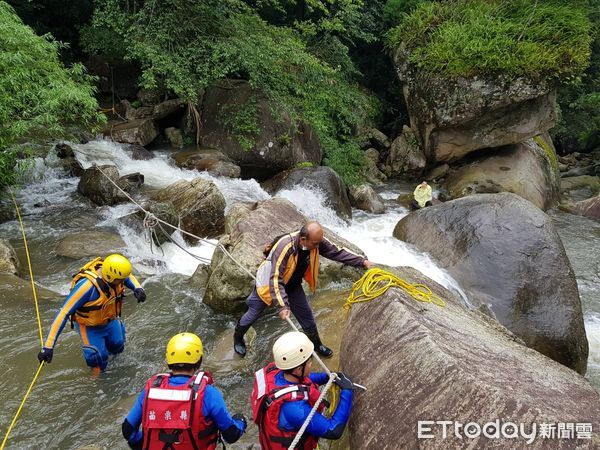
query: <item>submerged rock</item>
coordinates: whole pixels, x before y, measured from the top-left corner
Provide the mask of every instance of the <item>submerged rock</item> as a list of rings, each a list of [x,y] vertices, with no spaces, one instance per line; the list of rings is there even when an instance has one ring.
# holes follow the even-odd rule
[[[24,279],[12,274],[6,273],[0,273],[0,304],[6,304],[2,302],[19,303],[30,306],[33,298],[31,283],[29,279]],[[44,288],[36,284],[36,293],[38,300],[54,300],[62,296],[59,294]]]
[[[67,235],[61,239],[56,248],[56,254],[62,256],[74,259],[80,259],[85,257],[94,258],[99,256],[104,257],[110,254],[122,252],[126,245],[122,238],[118,233],[100,230],[91,230],[77,233],[72,233]]]
[[[527,345],[582,374],[586,371],[588,348],[576,279],[559,236],[550,218],[530,203],[513,193],[482,194],[448,202],[414,212],[399,221],[392,233],[395,237],[411,244],[433,256],[456,280],[472,302],[488,306],[502,324],[525,341]]]
[[[465,309],[454,295],[413,269],[397,268],[397,274],[410,283],[424,283],[447,302],[444,309],[430,303],[418,302],[397,288],[392,288],[384,295],[368,303],[355,305],[350,312],[343,338],[341,356],[344,371],[356,382],[367,386],[367,391],[355,391],[355,401],[349,424],[351,449],[435,449],[478,448],[510,449],[521,448],[598,448],[600,444],[600,396],[582,376],[520,343],[510,331],[478,311]],[[461,428],[462,440],[454,434],[454,424],[449,425],[447,438],[442,438],[442,426],[438,424],[425,424],[432,429],[423,431],[432,439],[418,439],[418,421],[445,421],[462,423],[477,422],[481,427],[488,422],[500,421],[500,425],[510,422],[523,425],[529,434],[533,424],[580,423],[591,424],[590,439],[545,439],[539,436],[527,446],[524,438],[487,439],[481,432],[470,439]]]

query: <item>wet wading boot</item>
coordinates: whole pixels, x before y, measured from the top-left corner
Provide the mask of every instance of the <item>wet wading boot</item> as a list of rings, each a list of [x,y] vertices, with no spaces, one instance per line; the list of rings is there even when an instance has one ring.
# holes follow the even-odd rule
[[[333,356],[333,351],[322,343],[317,328],[312,328],[314,329],[304,330],[304,331],[307,336],[311,341],[314,344],[316,353],[325,358],[329,358]]]
[[[243,358],[246,354],[246,346],[244,340],[244,336],[250,327],[251,326],[241,326],[238,322],[235,328],[234,335],[234,350],[237,354]]]

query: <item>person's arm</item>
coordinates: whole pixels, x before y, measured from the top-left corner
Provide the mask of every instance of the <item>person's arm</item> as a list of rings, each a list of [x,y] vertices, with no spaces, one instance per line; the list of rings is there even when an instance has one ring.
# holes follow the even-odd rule
[[[356,267],[366,267],[365,264],[366,258],[363,257],[345,248],[339,247],[324,237],[319,246],[319,253],[326,258],[348,265]]]
[[[330,377],[326,374],[328,373],[320,372],[312,372],[309,376],[310,380],[314,383],[318,385],[322,385],[327,383]]]
[[[319,413],[315,414],[306,428],[305,433],[322,438],[334,440],[341,437],[351,412],[353,397],[353,391],[345,389],[341,391],[339,403],[333,415],[330,419]],[[284,417],[286,422],[294,429],[300,429],[312,409],[308,402],[302,401],[288,402],[282,404],[281,413]]]
[[[63,329],[69,316],[86,303],[86,302],[94,300],[98,298],[98,293],[92,283],[87,279],[81,279],[75,286],[66,298],[64,304],[58,312],[51,326],[43,348],[53,349],[59,336]]]
[[[276,300],[277,302],[276,306],[282,308],[286,307],[289,308],[288,298],[285,289],[285,285],[283,277],[286,269],[288,260],[293,250],[293,242],[281,238],[272,251],[271,256],[271,271],[269,279],[269,289],[271,298]]]
[[[137,279],[133,274],[130,274],[124,281],[125,286],[129,288],[130,289],[135,291],[135,289],[141,288],[141,285]]]
[[[247,425],[245,420],[242,415],[236,414],[233,418],[228,410],[221,393],[218,389],[210,385],[206,385],[202,409],[204,417],[212,419],[221,433],[221,434],[226,443],[235,443],[243,434]]]
[[[143,438],[143,433],[139,428],[142,422],[143,406],[146,392],[145,387],[137,398],[132,408],[122,423],[122,434],[127,441],[130,448],[136,450],[140,449],[141,450]]]

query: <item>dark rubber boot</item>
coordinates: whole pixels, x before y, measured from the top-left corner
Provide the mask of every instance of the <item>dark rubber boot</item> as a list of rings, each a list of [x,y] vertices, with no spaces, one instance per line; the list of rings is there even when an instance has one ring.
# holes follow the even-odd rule
[[[244,336],[250,327],[251,326],[240,326],[238,321],[234,333],[234,350],[237,354],[243,358],[246,354],[246,346],[244,340]]]
[[[322,343],[317,328],[312,328],[314,329],[304,330],[304,331],[307,336],[313,343],[315,347],[315,352],[321,356],[325,358],[329,358],[333,356],[333,351]]]

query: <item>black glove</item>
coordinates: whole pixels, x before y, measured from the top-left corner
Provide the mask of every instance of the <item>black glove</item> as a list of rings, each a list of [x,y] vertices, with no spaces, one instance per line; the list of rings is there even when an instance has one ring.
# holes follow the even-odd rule
[[[52,361],[53,355],[53,349],[43,347],[42,351],[38,353],[37,357],[40,363],[43,361],[49,363]]]
[[[238,413],[232,416],[232,418],[236,420],[243,422],[244,430],[247,428],[247,421],[243,414]]]
[[[342,389],[347,389],[352,390],[356,388],[353,384],[352,380],[343,373],[341,372],[336,372],[336,375],[339,377],[333,382]]]
[[[146,298],[146,294],[144,289],[142,288],[136,288],[133,293],[139,304],[140,303],[145,302]]]

